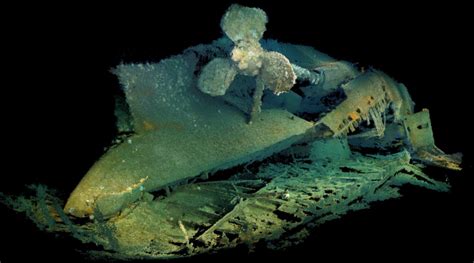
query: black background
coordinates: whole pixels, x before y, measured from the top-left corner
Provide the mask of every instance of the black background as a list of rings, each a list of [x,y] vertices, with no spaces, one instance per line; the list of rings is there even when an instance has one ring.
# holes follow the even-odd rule
[[[471,121],[473,117],[471,96],[473,68],[471,45],[472,23],[467,7],[455,3],[431,4],[418,7],[408,4],[343,4],[326,5],[319,2],[239,2],[266,10],[269,19],[265,37],[291,43],[308,45],[337,58],[380,69],[408,87],[418,110],[430,108],[436,144],[446,152],[464,152],[464,172],[449,175],[454,188],[448,194],[410,188],[404,190],[405,198],[378,203],[371,209],[354,213],[320,227],[303,245],[284,251],[270,252],[258,251],[250,256],[240,250],[214,256],[204,256],[197,259],[225,260],[234,259],[296,260],[305,257],[326,261],[368,259],[384,261],[391,259],[440,259],[453,262],[463,259],[470,263],[474,259],[472,203]],[[121,62],[157,62],[190,46],[211,41],[221,36],[219,21],[230,2],[217,3],[195,3],[175,2],[160,6],[132,6],[121,4],[104,8],[93,6],[54,6],[29,7],[29,12],[19,9],[4,9],[17,14],[3,22],[3,47],[2,91],[4,168],[1,177],[0,192],[20,193],[25,184],[40,182],[61,189],[66,197],[114,137],[113,96],[118,90],[118,82],[108,70]],[[0,262],[16,262],[29,258],[53,261],[82,261],[81,256],[73,250],[77,244],[70,240],[38,232],[32,224],[19,215],[10,212],[1,206]]]

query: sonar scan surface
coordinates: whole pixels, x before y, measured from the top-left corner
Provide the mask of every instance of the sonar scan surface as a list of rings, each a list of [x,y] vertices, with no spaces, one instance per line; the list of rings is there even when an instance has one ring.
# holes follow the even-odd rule
[[[410,184],[436,191],[449,191],[449,183],[432,179],[425,168],[461,171],[461,154],[447,154],[436,146],[432,132],[429,109],[416,112],[408,88],[377,69],[363,69],[350,62],[335,59],[311,47],[264,38],[268,20],[265,10],[233,4],[223,15],[219,24],[224,34],[211,43],[194,46],[157,63],[135,64],[120,64],[111,70],[118,80],[124,95],[117,98],[115,111],[118,135],[116,141],[90,169],[67,199],[60,198],[51,187],[44,185],[30,185],[31,195],[20,196],[1,195],[2,202],[15,211],[22,212],[43,231],[71,237],[83,243],[96,244],[85,252],[94,257],[129,260],[138,259],[168,259],[194,256],[244,246],[250,250],[258,244],[271,250],[290,247],[302,242],[318,226],[353,211],[369,208],[372,202],[401,197],[400,186]]]

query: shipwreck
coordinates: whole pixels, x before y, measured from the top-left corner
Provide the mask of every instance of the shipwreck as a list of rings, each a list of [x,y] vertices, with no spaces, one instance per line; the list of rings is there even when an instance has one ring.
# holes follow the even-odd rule
[[[308,46],[284,43],[263,38],[268,17],[262,9],[232,5],[223,16],[220,24],[224,35],[211,43],[198,45],[157,63],[119,65],[111,70],[119,80],[124,96],[117,100],[115,111],[119,136],[116,141],[93,166],[66,200],[59,199],[46,186],[35,186],[33,195],[23,199],[4,198],[4,202],[19,211],[29,210],[28,216],[46,231],[63,233],[86,243],[96,243],[97,249],[87,253],[122,259],[148,258],[153,259],[185,257],[246,245],[250,248],[263,241],[269,249],[279,249],[299,243],[317,226],[352,211],[368,208],[371,202],[400,197],[399,186],[412,184],[438,191],[447,191],[450,185],[433,179],[422,171],[425,165],[460,171],[460,154],[448,155],[435,146],[428,109],[416,113],[407,88],[377,69],[361,69],[349,62],[335,59]]]

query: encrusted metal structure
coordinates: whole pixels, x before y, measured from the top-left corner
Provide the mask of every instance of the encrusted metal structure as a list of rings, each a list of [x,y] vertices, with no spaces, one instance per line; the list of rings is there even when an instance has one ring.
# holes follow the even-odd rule
[[[211,43],[188,48],[183,53],[154,64],[122,64],[113,69],[123,89],[124,98],[118,98],[116,112],[119,143],[109,148],[84,177],[65,203],[44,186],[33,187],[37,194],[29,198],[4,198],[4,202],[19,211],[27,211],[30,218],[47,231],[62,232],[87,243],[92,242],[103,248],[88,253],[121,259],[185,257],[245,245],[251,247],[263,242],[272,250],[300,243],[316,226],[352,211],[367,208],[371,202],[399,197],[399,187],[407,183],[438,191],[447,191],[450,185],[432,179],[422,171],[426,164],[459,171],[460,155],[446,155],[435,146],[428,111],[414,112],[414,106],[406,87],[376,69],[361,70],[349,62],[337,60],[310,47],[262,39],[268,18],[262,9],[232,5],[222,18],[221,27],[226,35]],[[368,148],[378,154],[366,154]]]

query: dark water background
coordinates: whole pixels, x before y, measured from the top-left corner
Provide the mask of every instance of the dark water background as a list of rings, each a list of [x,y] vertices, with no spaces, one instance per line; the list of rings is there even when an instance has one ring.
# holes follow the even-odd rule
[[[306,243],[286,251],[268,252],[258,251],[250,256],[239,250],[215,256],[202,256],[201,260],[259,259],[291,261],[301,259],[324,261],[368,259],[384,261],[395,258],[405,261],[415,258],[456,262],[461,258],[470,262],[474,259],[473,242],[473,221],[472,141],[473,97],[469,94],[473,88],[472,54],[469,36],[472,32],[466,7],[454,4],[432,4],[421,7],[409,5],[384,5],[348,6],[342,3],[331,6],[293,2],[257,2],[256,6],[262,7],[270,18],[265,38],[274,38],[284,42],[309,45],[336,58],[371,66],[383,71],[408,87],[418,110],[430,108],[436,144],[447,152],[462,152],[466,155],[464,173],[450,175],[453,188],[451,193],[436,193],[415,188],[404,189],[405,198],[376,204],[369,210],[354,213],[320,227]],[[4,168],[1,176],[0,191],[18,193],[28,183],[41,182],[69,193],[114,137],[113,96],[117,91],[118,82],[108,69],[122,62],[156,62],[195,44],[208,43],[220,36],[219,22],[228,2],[216,4],[182,3],[167,7],[117,5],[106,8],[74,6],[58,11],[42,6],[47,12],[22,13],[15,19],[24,19],[26,26],[9,19],[4,35],[2,87],[3,131]],[[39,232],[24,217],[1,208],[0,263],[24,261],[83,261],[74,248],[78,245],[73,241]]]

